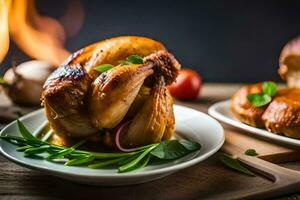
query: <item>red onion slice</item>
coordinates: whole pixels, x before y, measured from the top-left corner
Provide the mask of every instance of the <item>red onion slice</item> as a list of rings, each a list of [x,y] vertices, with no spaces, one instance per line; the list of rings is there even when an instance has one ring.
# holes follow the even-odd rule
[[[128,148],[130,149],[122,147],[120,140],[120,136],[123,131],[123,129],[127,127],[130,123],[132,121],[128,121],[124,122],[125,123],[119,125],[116,130],[115,137],[115,143],[117,147],[120,151],[126,152],[130,152],[138,150],[138,148]]]

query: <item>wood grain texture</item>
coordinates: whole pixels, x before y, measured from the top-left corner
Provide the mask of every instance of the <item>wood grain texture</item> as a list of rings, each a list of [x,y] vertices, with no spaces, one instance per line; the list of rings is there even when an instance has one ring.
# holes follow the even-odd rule
[[[258,155],[257,157],[270,162],[275,163],[282,163],[294,161],[299,161],[300,159],[300,154],[299,150],[295,150],[278,144],[273,142],[271,142],[263,138],[253,137],[253,134],[242,131],[236,128],[233,128],[229,126],[225,125],[222,126],[225,128],[225,134],[226,142],[230,144],[232,144],[238,147],[244,151],[251,148],[257,150],[255,151],[259,154]]]
[[[227,168],[218,160],[218,154],[215,155],[197,165],[184,170],[159,180],[143,184],[133,186],[111,187],[89,186],[77,184],[21,167],[14,164],[0,156],[0,199],[67,199],[71,198],[76,199],[100,199],[109,198],[122,200],[123,199],[149,199],[153,200],[160,199],[214,199],[223,194],[227,194],[233,197],[236,192],[246,192],[255,188],[269,187],[272,183],[268,180],[259,176],[253,177],[249,177]],[[208,84],[203,88],[201,96],[198,100],[187,102],[176,101],[176,103],[194,108],[198,110],[206,112],[208,107],[215,102],[227,99],[240,85]],[[279,164],[285,167],[297,170],[300,170],[300,161]],[[277,197],[281,200],[286,199],[295,199],[300,198],[300,193],[282,197]]]

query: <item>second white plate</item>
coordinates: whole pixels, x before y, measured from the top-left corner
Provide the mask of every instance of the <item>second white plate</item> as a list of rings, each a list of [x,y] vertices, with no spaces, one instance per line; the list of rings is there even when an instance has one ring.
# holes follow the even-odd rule
[[[263,137],[278,141],[279,142],[295,146],[300,147],[300,140],[291,138],[273,133],[266,131],[268,130],[253,127],[245,124],[235,119],[230,110],[230,100],[225,100],[227,101],[222,101],[217,103],[213,105],[209,108],[208,113],[215,118],[220,121],[230,125],[244,130],[255,134]]]

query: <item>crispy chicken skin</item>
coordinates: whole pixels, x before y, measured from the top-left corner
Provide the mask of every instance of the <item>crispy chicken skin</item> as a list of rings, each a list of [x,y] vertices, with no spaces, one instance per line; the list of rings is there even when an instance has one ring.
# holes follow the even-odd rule
[[[89,118],[85,104],[86,100],[86,95],[90,87],[91,82],[90,78],[83,67],[80,63],[73,64],[73,60],[66,62],[49,76],[47,80],[44,85],[44,89],[42,95],[42,102],[45,108],[46,115],[50,124],[51,128],[56,132],[60,134],[67,135],[71,137],[80,137],[90,135],[96,133],[97,129],[93,127]],[[74,57],[76,60],[77,56]]]
[[[90,59],[86,62],[85,67],[90,76],[94,79],[101,73],[94,70],[94,67],[99,65],[108,63],[114,65],[119,65],[118,61],[123,60],[128,56],[136,54],[142,57],[144,57],[160,50],[166,50],[164,46],[159,42],[146,37],[128,36],[122,36],[108,39],[98,42],[96,46],[93,50],[93,52]]]
[[[262,118],[268,131],[276,133],[281,133],[289,137],[298,138],[300,139],[300,89],[288,88],[279,90],[276,96],[269,105],[263,114]]]
[[[155,81],[154,85],[151,89],[150,93],[143,91],[142,93],[147,95],[138,100],[142,103],[141,108],[137,110],[137,112],[131,120],[130,125],[124,129],[121,138],[121,142],[122,146],[130,148],[139,146],[147,144],[160,142],[171,138],[175,130],[175,120],[173,110],[173,101],[172,97],[168,91],[165,86],[164,78],[160,77]],[[114,138],[114,134],[111,134],[116,130],[112,130],[112,132],[107,132],[104,136],[103,140],[105,145],[109,147],[115,147]]]
[[[142,65],[128,65],[124,66],[118,66],[107,72],[102,74],[96,79],[92,85],[92,91],[89,103],[88,103],[92,121],[95,126],[100,129],[105,128],[114,128],[123,119],[137,95],[144,81],[147,77],[153,73],[153,71],[150,67]]]
[[[106,40],[96,43],[76,52],[51,75],[45,83],[41,99],[44,106],[47,117],[51,127],[58,135],[57,141],[62,144],[70,138],[83,138],[87,139],[95,137],[99,141],[99,131],[103,129],[107,133],[103,139],[103,143],[109,146],[113,146],[113,134],[119,125],[124,121],[131,120],[131,124],[124,133],[124,138],[121,138],[122,144],[127,147],[134,147],[159,141],[172,138],[175,128],[175,122],[173,110],[173,100],[166,88],[167,85],[175,81],[180,65],[173,55],[168,52],[162,44],[149,38],[130,36],[124,36]],[[139,55],[143,57],[144,64],[136,64],[118,65],[118,60],[125,60],[128,56],[135,54]],[[110,64],[115,65],[115,67],[103,73],[98,72],[93,69],[100,64]]]
[[[58,133],[65,134],[71,137],[82,137],[94,134],[98,132],[97,128],[93,126],[88,114],[86,103],[91,84],[100,73],[92,69],[99,64],[108,63],[114,64],[119,60],[125,59],[128,55],[135,54],[145,56],[157,51],[165,49],[165,47],[160,43],[149,38],[133,36],[121,36],[102,41],[91,45],[80,50],[71,55],[48,79],[45,83],[41,99],[44,106],[46,115],[52,128]]]
[[[264,112],[266,108],[266,106],[260,107],[256,107],[250,104],[250,103],[247,98],[248,95],[254,93],[261,93],[262,91],[262,83],[256,83],[258,84],[253,84],[244,86],[241,88],[232,96],[231,101],[231,110],[235,117],[242,122],[249,125],[256,127],[264,127],[264,123],[262,119],[262,115]]]
[[[138,65],[134,65],[118,66],[102,74],[96,79],[92,85],[92,92],[89,103],[90,112],[92,121],[95,127],[100,128],[113,128],[118,124],[119,124],[126,114],[137,95],[145,79],[149,76],[153,74],[153,80],[159,76],[170,83],[174,81],[178,72],[177,72],[180,66],[176,59],[171,54],[164,50],[151,54],[145,58],[144,64]],[[164,83],[162,87],[165,87],[165,81]]]
[[[132,121],[129,127],[127,132],[123,135],[121,139],[121,143],[125,146],[130,147],[135,147],[148,144],[160,142],[162,140],[167,124],[167,117],[168,113],[166,89],[164,79],[163,77],[160,77],[158,81],[155,84],[151,91],[150,97],[146,101],[142,107],[135,116]]]

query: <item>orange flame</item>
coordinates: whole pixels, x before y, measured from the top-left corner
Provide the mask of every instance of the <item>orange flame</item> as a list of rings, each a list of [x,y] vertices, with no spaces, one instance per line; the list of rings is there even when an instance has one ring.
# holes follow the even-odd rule
[[[11,4],[11,0],[0,0],[0,45],[1,43],[0,52],[0,64],[8,52],[9,46],[9,34],[8,19],[9,11]]]
[[[9,29],[12,38],[17,45],[27,54],[32,57],[36,59],[45,60],[51,63],[56,66],[62,63],[70,54],[63,46],[63,43],[65,39],[65,35],[63,27],[54,19],[40,16],[36,10],[34,4],[34,0],[16,0],[12,2],[11,7],[9,14]],[[0,0],[1,1],[8,1],[6,0]]]

